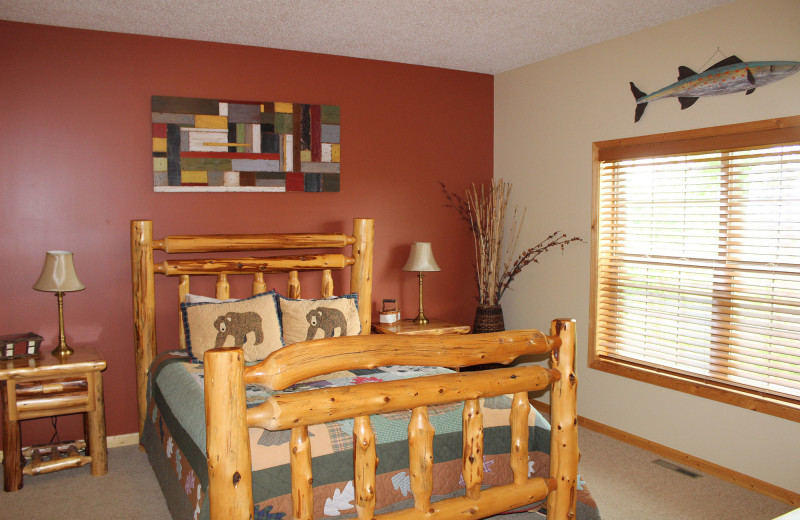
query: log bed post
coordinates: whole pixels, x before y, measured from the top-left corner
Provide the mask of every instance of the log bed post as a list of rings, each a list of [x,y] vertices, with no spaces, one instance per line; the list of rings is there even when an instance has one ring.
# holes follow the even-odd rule
[[[412,414],[408,427],[409,463],[410,484],[414,499],[416,510],[426,514],[431,512],[431,500],[433,485],[433,440],[435,432],[430,423],[427,406],[421,406],[412,408]]]
[[[551,351],[551,366],[560,373],[561,377],[551,387],[551,431],[550,476],[556,480],[556,490],[549,492],[547,502],[548,520],[574,518],[577,498],[577,470],[579,454],[577,440],[577,419],[576,402],[577,378],[574,372],[575,364],[575,319],[556,319],[551,322],[551,335],[560,337],[561,345]]]
[[[476,500],[480,497],[480,492],[484,474],[483,469],[483,442],[484,438],[482,413],[478,399],[469,399],[464,401],[464,406],[462,414],[462,442],[463,446],[462,457],[462,474],[465,484],[465,493],[468,498]]]
[[[373,252],[374,224],[374,219],[355,218],[353,223],[354,229],[355,242],[352,247],[352,255],[355,260],[354,264],[351,268],[350,288],[351,292],[359,292],[358,311],[361,324],[361,335],[367,335],[371,333],[371,319],[372,309],[371,305]]]
[[[376,446],[376,437],[371,425],[369,415],[361,415],[354,418],[353,440],[355,504],[359,520],[371,520],[374,516],[376,501],[376,471],[377,467]]]
[[[292,520],[313,520],[313,488],[311,443],[307,425],[291,428],[290,447],[290,472],[292,496]]]
[[[244,354],[241,348],[222,349],[215,348],[205,352],[204,359],[205,410],[206,428],[206,446],[209,480],[208,491],[210,511],[210,518],[231,520],[252,519],[254,514],[251,459],[246,412],[246,402],[244,380]]]
[[[148,371],[156,353],[155,302],[153,260],[153,246],[152,221],[146,220],[131,221],[132,294],[133,298],[134,341],[136,364],[138,427],[140,441],[143,430],[146,413],[147,403],[146,394]]]
[[[529,434],[528,419],[530,412],[530,405],[527,392],[518,392],[513,395],[512,404],[510,415],[511,439],[512,443],[510,457],[510,463],[513,475],[514,483],[518,485],[524,484],[528,479],[528,469],[529,453],[528,449],[529,439]]]

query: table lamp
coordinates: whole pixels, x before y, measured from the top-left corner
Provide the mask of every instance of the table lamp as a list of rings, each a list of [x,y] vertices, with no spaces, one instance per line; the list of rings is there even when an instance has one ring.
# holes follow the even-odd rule
[[[86,288],[78,279],[74,268],[72,252],[62,251],[48,251],[40,277],[33,286],[35,290],[55,293],[58,301],[59,331],[59,345],[52,351],[54,355],[70,355],[74,350],[66,344],[64,329],[63,308],[63,293],[68,292],[80,291]]]
[[[431,243],[427,242],[416,242],[411,245],[410,254],[406,263],[402,269],[406,271],[413,271],[418,272],[419,282],[419,311],[418,316],[412,321],[417,324],[426,324],[430,321],[425,317],[423,309],[423,272],[441,271],[433,256]]]

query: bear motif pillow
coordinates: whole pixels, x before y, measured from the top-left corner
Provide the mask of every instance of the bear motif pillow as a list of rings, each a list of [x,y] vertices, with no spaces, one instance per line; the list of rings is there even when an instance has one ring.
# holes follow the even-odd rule
[[[247,299],[216,302],[182,303],[181,308],[187,349],[193,360],[202,362],[204,351],[218,347],[242,347],[246,362],[261,361],[274,351],[282,347],[280,324],[274,290]]]
[[[278,295],[283,333],[283,340],[285,345],[308,340],[342,336],[357,335],[361,333],[361,325],[358,312],[357,294],[351,294],[340,297],[323,299],[291,299]]]

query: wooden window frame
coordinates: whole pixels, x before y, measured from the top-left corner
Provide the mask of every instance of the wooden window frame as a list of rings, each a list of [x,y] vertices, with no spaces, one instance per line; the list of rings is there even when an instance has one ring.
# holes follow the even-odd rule
[[[795,421],[800,422],[800,399],[787,398],[689,375],[671,372],[667,369],[604,356],[598,351],[596,343],[599,300],[599,256],[600,174],[602,161],[656,156],[796,142],[800,142],[800,116],[788,117],[669,133],[603,141],[593,143],[593,166],[592,251],[588,366],[594,369],[702,397]]]

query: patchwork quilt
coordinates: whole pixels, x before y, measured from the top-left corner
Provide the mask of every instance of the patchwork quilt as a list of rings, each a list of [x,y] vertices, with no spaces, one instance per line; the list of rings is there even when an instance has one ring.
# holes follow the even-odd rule
[[[148,413],[142,440],[175,519],[209,519],[203,386],[203,364],[191,363],[184,351],[171,351],[159,355],[151,371]],[[353,419],[309,427],[313,458],[314,518],[346,519],[355,517],[352,443]],[[291,431],[273,431],[254,428],[249,430],[253,469],[253,491],[256,519],[287,520],[291,519],[291,487],[288,446]],[[411,411],[372,415],[371,421],[376,437],[378,463],[376,479],[376,515],[413,506],[408,469],[407,429]],[[464,483],[461,474],[462,435],[461,430],[463,403],[429,407],[429,419],[436,432],[434,438],[433,501],[464,494]],[[500,396],[480,400],[484,424],[484,486],[493,486],[513,482],[508,454],[511,443],[509,422],[510,396]],[[299,383],[281,393],[305,391],[309,389],[387,381],[452,372],[447,369],[432,367],[391,366],[380,368],[339,372]],[[550,425],[533,408],[529,417],[529,476],[546,476],[549,469]],[[588,520],[601,518],[592,497],[579,478],[577,519]],[[257,405],[275,392],[259,385],[248,385],[246,389],[248,408]],[[542,504],[532,504],[508,513],[527,513],[530,519],[540,518]]]

